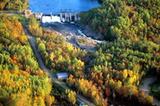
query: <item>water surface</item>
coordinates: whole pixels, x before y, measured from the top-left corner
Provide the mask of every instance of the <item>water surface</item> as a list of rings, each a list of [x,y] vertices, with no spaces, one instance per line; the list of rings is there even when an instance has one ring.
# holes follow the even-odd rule
[[[93,8],[95,8],[99,6],[99,2],[98,4],[97,0],[29,0],[29,6],[30,10],[32,10],[34,12],[50,13],[57,13],[61,11],[62,10],[70,10],[74,12],[78,12],[87,11]]]

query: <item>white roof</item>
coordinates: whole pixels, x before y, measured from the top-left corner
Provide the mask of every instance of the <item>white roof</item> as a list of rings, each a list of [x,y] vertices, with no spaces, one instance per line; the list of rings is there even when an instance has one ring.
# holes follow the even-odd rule
[[[62,73],[57,73],[56,75],[58,79],[67,79],[68,75],[68,73],[64,72],[60,72]]]
[[[48,23],[61,22],[60,17],[56,16],[42,16],[42,23]]]

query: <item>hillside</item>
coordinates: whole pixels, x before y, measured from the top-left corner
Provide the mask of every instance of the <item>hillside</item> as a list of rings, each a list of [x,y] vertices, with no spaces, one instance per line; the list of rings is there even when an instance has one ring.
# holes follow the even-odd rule
[[[102,0],[102,4],[100,8],[94,9],[88,12],[84,13],[81,17],[82,17],[81,21],[86,24],[93,28],[95,31],[99,32],[104,35],[105,39],[109,41],[113,41],[113,40],[121,38],[130,39],[133,41],[138,41],[142,39],[144,39],[152,41],[159,44],[160,42],[159,30],[160,26],[160,21],[159,17],[160,11],[160,4],[159,0],[120,0],[122,1],[116,0]]]
[[[80,104],[86,104],[82,101],[88,101],[96,106],[108,106],[112,105],[117,106],[154,106],[154,104],[159,106],[158,102],[160,101],[160,35],[160,0],[100,0],[101,6],[86,12],[80,14],[81,19],[80,22],[72,23],[67,22],[68,26],[66,26],[67,32],[61,27],[57,27],[65,32],[63,33],[59,30],[54,29],[49,23],[47,28],[41,24],[40,20],[36,19],[34,15],[31,15],[26,18],[23,14],[14,12],[12,11],[24,11],[28,6],[28,0],[0,0],[0,10],[2,11],[0,15],[0,106],[57,106],[76,106]],[[103,36],[104,40],[94,44],[94,48],[90,51],[75,45],[67,38],[74,36],[77,45],[89,45],[89,41],[93,40],[100,41],[94,38],[101,38],[99,35]],[[82,34],[85,28],[91,30],[95,34],[93,38],[87,33],[83,33],[84,39],[76,39],[76,37],[82,37],[80,33],[76,34],[78,29]],[[58,78],[56,74],[62,72],[67,73],[68,77],[63,80]],[[82,98],[84,100],[79,100],[78,96]],[[38,65],[37,60],[41,60]],[[9,13],[5,13],[5,11],[10,11]],[[64,24],[65,23],[60,23],[56,25]]]
[[[8,106],[12,106],[23,105],[23,106],[40,105],[50,104],[52,103],[54,99],[50,96],[51,88],[51,84],[50,80],[46,74],[40,69],[38,64],[34,56],[31,48],[29,44],[23,28],[22,25],[15,16],[1,15],[0,16],[0,67],[0,105]]]
[[[28,8],[28,0],[1,0],[0,3],[0,10],[9,10],[22,11]]]
[[[112,93],[116,93],[116,97],[120,97],[120,101],[129,100],[131,105],[137,104],[132,102],[136,97],[140,102],[144,102],[140,95],[144,92],[139,91],[139,86],[145,77],[159,78],[160,72],[160,17],[159,19],[160,11],[160,0],[101,0],[101,7],[97,8],[81,14],[81,23],[89,26],[94,30],[99,33],[103,35],[106,41],[106,43],[97,46],[97,53],[93,54],[91,62],[88,63],[90,67],[89,69],[91,73],[89,79],[92,78],[92,80],[102,87],[105,83],[105,86],[111,89]],[[160,97],[157,83],[155,87],[153,83],[154,88],[152,88],[152,91],[156,97]],[[147,101],[152,101],[151,99],[147,98]],[[156,81],[159,82],[159,79]]]

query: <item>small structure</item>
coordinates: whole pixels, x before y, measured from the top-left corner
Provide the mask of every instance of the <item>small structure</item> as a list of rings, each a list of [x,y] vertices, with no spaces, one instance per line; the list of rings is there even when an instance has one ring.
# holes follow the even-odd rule
[[[56,75],[57,79],[66,80],[68,77],[68,73],[64,72],[60,72],[62,73],[57,73]]]

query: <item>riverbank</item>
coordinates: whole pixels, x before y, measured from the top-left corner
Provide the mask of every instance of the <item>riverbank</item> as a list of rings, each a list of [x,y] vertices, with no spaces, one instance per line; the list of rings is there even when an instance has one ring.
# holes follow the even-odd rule
[[[102,43],[105,41],[99,40],[97,39],[101,39],[96,37],[96,33],[88,29],[85,29],[85,28],[81,26],[81,28],[79,25],[66,23],[53,23],[55,24],[48,25],[44,25],[42,26],[46,29],[52,30],[50,31],[55,31],[66,38],[67,41],[76,47],[83,49],[87,51],[95,51],[96,49],[96,45],[100,43]]]

